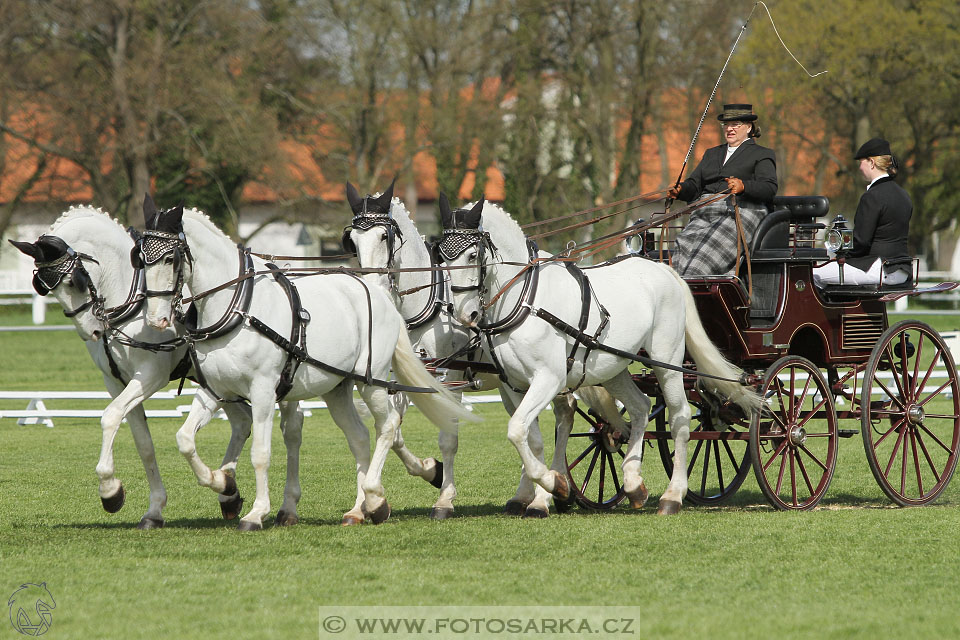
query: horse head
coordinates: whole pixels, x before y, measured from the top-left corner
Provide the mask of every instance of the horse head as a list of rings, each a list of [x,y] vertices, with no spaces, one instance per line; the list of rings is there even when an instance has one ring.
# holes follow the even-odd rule
[[[189,275],[193,260],[183,232],[183,205],[159,211],[148,193],[144,198],[143,209],[146,230],[131,251],[131,262],[135,268],[143,267],[146,281],[147,311],[147,325],[157,329],[165,329],[173,324],[174,316],[180,300],[184,281]]]
[[[36,292],[43,297],[52,293],[62,307],[64,315],[73,321],[79,334],[85,341],[98,340],[106,328],[103,298],[99,295],[89,272],[84,263],[99,265],[98,261],[88,254],[77,252],[59,237],[52,235],[41,235],[35,243],[9,240],[18,250],[34,259],[35,268],[32,284]]]
[[[473,207],[451,210],[446,194],[441,193],[439,199],[443,235],[438,245],[438,252],[443,263],[451,267],[450,278],[455,317],[466,326],[475,327],[482,316],[486,286],[485,279],[487,261],[495,249],[488,233],[483,230],[481,222],[484,203],[482,197]]]
[[[346,195],[353,214],[351,224],[344,229],[341,241],[345,251],[356,255],[361,268],[393,268],[395,260],[395,255],[403,241],[402,231],[392,213],[395,179],[382,194],[361,196],[351,183],[346,182]],[[393,280],[386,274],[370,274],[364,278],[375,280],[389,290],[395,288]]]

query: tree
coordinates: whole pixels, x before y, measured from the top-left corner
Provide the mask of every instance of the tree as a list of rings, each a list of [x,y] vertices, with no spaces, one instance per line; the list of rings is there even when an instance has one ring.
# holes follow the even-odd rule
[[[267,76],[255,61],[270,56],[278,45],[264,16],[247,2],[205,3],[151,0],[131,4],[122,0],[58,2],[27,2],[31,20],[17,35],[22,63],[10,71],[7,85],[21,100],[21,111],[44,118],[43,130],[27,130],[10,117],[0,120],[0,130],[46,154],[73,162],[82,170],[94,201],[122,219],[139,205],[142,194],[154,187],[161,201],[212,187],[219,192],[219,199],[211,199],[209,212],[231,232],[236,229],[225,213],[232,210],[241,185],[274,161],[276,126],[273,112],[260,103],[261,87]]]

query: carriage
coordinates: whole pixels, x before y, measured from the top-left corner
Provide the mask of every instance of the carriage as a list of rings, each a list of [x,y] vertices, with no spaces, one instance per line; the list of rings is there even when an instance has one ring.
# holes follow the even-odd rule
[[[960,392],[953,357],[943,338],[927,324],[912,319],[889,325],[885,303],[904,296],[953,289],[957,283],[944,283],[928,289],[813,285],[812,268],[828,259],[825,249],[814,246],[814,239],[830,206],[826,197],[778,197],[753,237],[749,274],[754,291],[748,293],[746,264],[737,275],[686,278],[708,335],[730,360],[744,369],[748,383],[758,386],[767,408],[748,419],[738,407],[711,397],[692,373],[683,375],[687,398],[694,409],[691,427],[692,453],[688,456],[689,502],[702,505],[720,504],[738,490],[751,468],[766,499],[779,510],[813,509],[826,494],[837,464],[838,439],[861,435],[869,467],[883,492],[897,505],[924,505],[938,498],[954,473],[960,448]],[[611,509],[625,498],[617,470],[627,436],[590,410],[577,409],[587,428],[575,428],[565,450],[572,492],[579,506],[596,509]],[[644,434],[650,446],[655,447],[669,476],[673,469],[673,454],[664,402],[655,402],[650,419],[655,427]],[[634,383],[650,397],[659,398],[658,381],[650,370],[633,373]],[[653,259],[664,255],[648,242],[645,251]]]

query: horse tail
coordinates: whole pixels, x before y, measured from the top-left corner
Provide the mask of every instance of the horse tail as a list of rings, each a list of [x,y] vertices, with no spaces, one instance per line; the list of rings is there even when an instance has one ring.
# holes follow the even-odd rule
[[[408,396],[415,406],[433,423],[443,431],[456,433],[458,420],[480,423],[481,419],[457,401],[453,394],[445,388],[428,372],[413,350],[406,328],[402,328],[393,357],[393,369],[398,380],[404,385],[433,388],[438,393],[410,393]]]
[[[696,364],[699,371],[728,379],[701,378],[702,383],[712,392],[737,404],[749,415],[759,410],[763,404],[763,399],[754,389],[738,382],[744,371],[727,360],[707,335],[701,322],[692,293],[688,285],[676,271],[669,267],[670,272],[679,283],[683,292],[685,307],[685,331],[686,349]]]

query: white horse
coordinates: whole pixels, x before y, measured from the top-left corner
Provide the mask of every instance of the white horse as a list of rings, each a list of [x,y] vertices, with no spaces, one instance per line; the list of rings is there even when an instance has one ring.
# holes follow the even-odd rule
[[[146,326],[142,271],[136,272],[129,259],[135,242],[118,222],[98,209],[82,206],[69,209],[34,243],[10,241],[21,251],[34,259],[37,269],[33,285],[40,295],[52,294],[73,322],[89,353],[103,373],[105,385],[113,399],[103,412],[101,454],[96,469],[103,508],[111,513],[118,512],[125,502],[125,489],[115,474],[113,444],[122,421],[126,417],[145,469],[150,491],[149,507],[137,526],[142,530],[163,527],[162,510],[166,503],[166,493],[159,471],[142,404],[144,400],[168,384],[172,373],[184,359],[186,349],[172,327],[159,330]],[[249,409],[241,405],[226,407],[233,429],[222,467],[232,480],[239,454],[250,431],[251,417]],[[237,516],[242,503],[233,480],[220,497],[222,515],[229,520]]]
[[[460,352],[470,341],[472,333],[449,312],[449,280],[440,269],[402,202],[393,196],[393,184],[381,194],[361,197],[354,186],[347,182],[346,195],[354,216],[351,225],[344,229],[342,244],[348,252],[355,253],[362,269],[385,269],[382,273],[365,274],[364,278],[379,285],[390,294],[406,322],[414,348],[427,358],[444,358]],[[454,432],[440,432],[438,442],[442,457],[442,463],[431,458],[423,461],[425,468],[435,468],[442,479],[440,494],[431,511],[431,517],[441,520],[454,514],[453,499],[457,496],[454,479],[454,462],[458,447],[458,434]],[[529,496],[535,489],[523,473],[517,493],[508,503],[506,511],[515,515],[521,513],[529,517],[547,516],[550,494],[542,490],[531,500]],[[607,420],[626,433],[627,428],[609,395],[594,386],[583,390],[584,399]],[[575,407],[573,397],[557,397],[554,407],[557,422],[572,421]],[[463,380],[463,372],[450,370],[447,379],[453,381]],[[474,378],[486,385],[492,384],[490,375]],[[445,194],[440,193],[441,209],[449,207]],[[509,413],[513,409],[508,397],[502,393]],[[413,466],[408,464],[408,472],[417,475]],[[494,376],[492,385],[500,387]]]
[[[476,420],[425,369],[412,350],[402,319],[385,293],[346,273],[297,278],[294,292],[282,284],[284,277],[277,272],[248,279],[256,284],[246,309],[236,305],[239,283],[196,300],[196,327],[213,326],[232,317],[242,317],[243,323],[228,332],[195,341],[201,379],[223,400],[247,399],[253,411],[252,462],[255,470],[257,491],[253,509],[241,519],[240,530],[258,530],[270,508],[267,475],[269,465],[274,403],[282,386],[287,402],[322,395],[334,420],[345,433],[357,462],[358,496],[354,507],[344,515],[344,524],[360,523],[366,515],[374,524],[386,520],[390,511],[381,482],[382,467],[395,438],[400,416],[389,399],[386,380],[391,366],[403,387],[427,389],[436,393],[413,393],[413,402],[440,429],[451,429],[457,419]],[[233,279],[237,273],[264,272],[268,264],[241,251],[202,213],[180,207],[149,215],[142,247],[148,287],[148,323],[161,329],[173,324],[177,298],[184,283],[194,292],[206,292]],[[217,488],[224,480],[199,459],[193,440],[196,425],[206,420],[219,403],[209,394],[197,395],[177,440],[201,483]],[[288,482],[278,520],[295,514],[300,492],[298,481],[292,481],[301,434],[288,429],[283,433],[288,449]],[[369,450],[369,435],[353,405],[352,392],[354,380],[375,421],[377,440],[372,459]],[[293,310],[297,292],[309,316]],[[284,370],[291,372],[284,386]]]
[[[627,257],[582,270],[589,279],[584,298],[575,272],[554,261],[527,268],[515,264],[528,264],[535,256],[518,224],[498,206],[480,201],[476,206],[443,215],[444,235],[440,250],[449,265],[476,267],[451,271],[455,315],[466,324],[486,331],[490,355],[506,375],[516,409],[508,423],[508,438],[516,446],[527,474],[541,487],[563,500],[569,492],[564,459],[567,433],[559,433],[552,467],[548,469],[541,454],[530,447],[541,438],[529,428],[542,410],[558,393],[583,385],[601,385],[624,404],[631,418],[630,440],[622,467],[623,489],[635,509],[644,504],[647,494],[640,471],[644,433],[651,401],[634,385],[627,369],[632,360],[626,356],[644,350],[654,360],[674,366],[682,365],[685,345],[700,372],[723,379],[704,377],[707,388],[739,405],[748,414],[761,406],[760,396],[737,382],[742,372],[727,361],[705,335],[687,284],[668,266],[637,257]],[[660,501],[658,514],[677,513],[688,488],[686,459],[690,414],[680,371],[654,366],[670,416],[676,458],[670,482]],[[591,310],[585,323],[581,325],[584,299]],[[600,347],[593,338],[601,345],[619,350],[620,355]]]
[[[347,182],[346,193],[354,214],[353,223],[344,230],[342,241],[345,249],[356,254],[361,268],[420,268],[424,270],[364,275],[364,279],[379,286],[389,294],[406,323],[412,344],[421,355],[432,358],[448,356],[465,347],[470,339],[470,332],[444,309],[444,300],[449,300],[446,280],[439,271],[430,271],[433,264],[429,251],[401,201],[393,196],[393,183],[384,193],[361,198],[353,185]],[[402,447],[403,441],[399,437],[394,449],[412,475],[418,475],[432,481],[441,491],[431,511],[431,518],[444,519],[453,515],[456,492],[454,480],[454,461],[458,446],[458,435],[456,429],[439,433],[438,443],[442,456],[442,463],[433,458],[421,460]],[[397,394],[397,407],[402,415],[406,408],[405,395]],[[461,380],[461,372],[450,372],[448,380]],[[460,398],[460,392],[454,392],[454,397]]]

